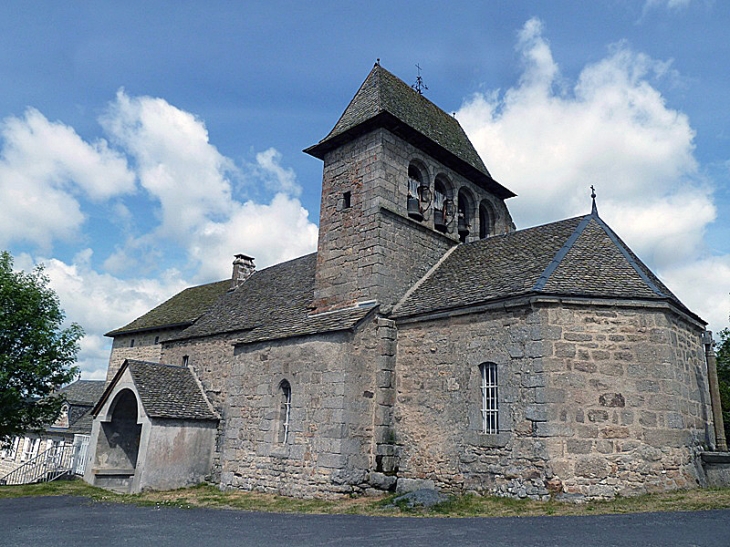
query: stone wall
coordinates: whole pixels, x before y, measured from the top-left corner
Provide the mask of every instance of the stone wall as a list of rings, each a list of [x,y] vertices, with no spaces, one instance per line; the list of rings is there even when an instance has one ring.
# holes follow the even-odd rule
[[[545,323],[543,348],[545,377],[546,422],[538,425],[535,434],[546,441],[553,471],[567,493],[595,498],[629,495],[697,486],[697,451],[713,443],[712,417],[700,327],[684,321],[667,309],[598,307],[554,305],[540,311]]]
[[[377,325],[373,322],[356,333],[335,333],[290,340],[238,346],[228,385],[229,397],[225,408],[226,424],[221,457],[221,486],[269,492],[300,497],[325,497],[364,491],[368,486],[368,472],[373,466],[373,426],[375,404],[378,399],[373,356],[379,347]],[[291,410],[289,436],[286,442],[281,441],[281,383],[285,379],[291,386]]]
[[[697,486],[696,453],[713,442],[711,416],[699,326],[683,320],[666,308],[577,306],[534,304],[519,308],[399,325],[397,358],[396,441],[401,453],[399,478],[426,480],[443,489],[466,491],[486,491],[500,495],[541,498],[554,494],[577,498],[601,498]],[[484,435],[480,431],[480,390],[478,365],[483,362],[497,363],[499,387],[499,435]]]
[[[523,497],[544,498],[549,495],[545,482],[552,478],[545,441],[533,437],[533,430],[544,418],[540,315],[527,308],[398,325],[397,396],[395,410],[396,441],[401,451],[399,479],[425,480],[444,490],[485,492]],[[480,380],[479,365],[486,362],[497,363],[499,390],[499,433],[495,435],[482,434]]]
[[[177,329],[171,329],[141,332],[129,334],[118,335],[113,338],[112,348],[107,373],[106,380],[107,384],[111,381],[116,373],[121,367],[125,360],[132,359],[153,362],[161,362],[162,343],[173,335],[183,330],[179,328]]]
[[[209,401],[221,418],[215,443],[212,467],[212,478],[216,481],[220,479],[220,452],[222,444],[223,434],[227,425],[226,401],[229,395],[228,388],[234,357],[234,346],[235,334],[223,334],[202,338],[169,342],[163,345],[163,350],[161,358],[163,363],[181,365],[186,362],[200,381],[204,392]]]

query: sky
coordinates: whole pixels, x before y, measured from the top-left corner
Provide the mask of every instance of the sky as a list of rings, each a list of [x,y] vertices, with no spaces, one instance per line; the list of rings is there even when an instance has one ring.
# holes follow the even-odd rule
[[[589,213],[591,184],[595,187],[600,216],[715,333],[728,326],[730,307],[730,98],[730,3],[719,0],[600,0],[380,1],[257,2],[185,1],[66,2],[5,0],[0,7],[0,248],[13,253],[16,269],[29,270],[42,263],[68,319],[85,328],[78,361],[84,379],[104,378],[111,345],[104,333],[128,323],[187,286],[229,278],[234,253],[253,255],[258,269],[316,250],[322,163],[301,151],[322,139],[333,127],[376,61],[408,83],[415,83],[419,66],[428,98],[459,119],[495,179],[518,195],[506,202],[519,229]]]

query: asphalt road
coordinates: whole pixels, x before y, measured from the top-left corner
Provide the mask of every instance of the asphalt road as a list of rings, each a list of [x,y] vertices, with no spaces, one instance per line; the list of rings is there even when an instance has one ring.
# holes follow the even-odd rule
[[[683,513],[667,513],[570,517],[489,518],[450,519],[440,518],[398,518],[337,515],[294,515],[201,509],[178,509],[95,503],[80,497],[35,497],[0,500],[0,545],[9,547],[24,546],[78,546],[193,547],[261,546],[266,547],[395,545],[399,547],[461,546],[578,547],[590,546],[730,547],[730,510]]]

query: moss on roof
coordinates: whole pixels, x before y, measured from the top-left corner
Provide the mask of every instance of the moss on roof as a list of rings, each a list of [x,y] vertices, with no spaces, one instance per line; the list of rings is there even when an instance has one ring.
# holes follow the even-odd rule
[[[458,246],[441,265],[396,307],[393,317],[398,318],[467,307],[517,296],[536,295],[667,301],[699,320],[630,250],[595,213],[489,238]]]
[[[325,153],[350,138],[378,127],[386,127],[412,143],[430,153],[468,178],[481,183],[502,199],[516,195],[494,180],[457,120],[398,78],[380,66],[376,64],[330,133],[319,143],[304,151],[323,160]]]
[[[130,323],[122,327],[106,333],[106,336],[114,336],[148,330],[177,326],[185,327],[192,324],[220,298],[231,286],[230,279],[188,288],[184,290]]]

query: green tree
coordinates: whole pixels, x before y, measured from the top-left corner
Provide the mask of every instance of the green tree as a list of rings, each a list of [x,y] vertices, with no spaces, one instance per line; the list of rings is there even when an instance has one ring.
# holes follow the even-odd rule
[[[716,359],[717,365],[718,381],[721,399],[726,436],[730,441],[730,329],[726,328],[719,333],[720,338],[720,342],[716,347]]]
[[[74,379],[78,373],[78,368],[74,365],[83,331],[79,325],[73,324],[67,328],[61,328],[65,317],[57,296],[48,286],[48,279],[40,266],[30,273],[13,271],[13,257],[3,250],[0,254],[0,445],[5,444],[14,436],[30,431],[39,431],[51,423],[59,416],[64,401],[62,396],[55,394],[56,390]]]

